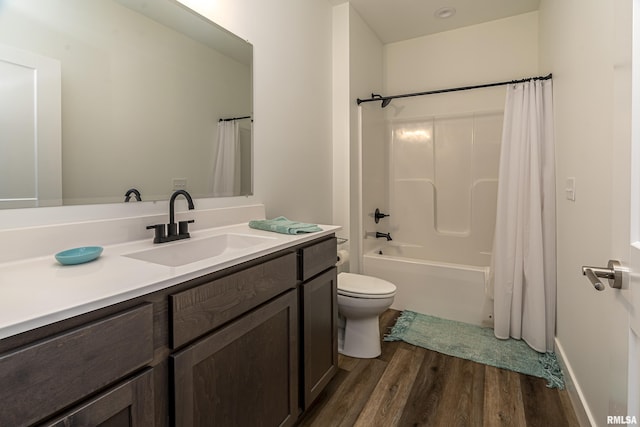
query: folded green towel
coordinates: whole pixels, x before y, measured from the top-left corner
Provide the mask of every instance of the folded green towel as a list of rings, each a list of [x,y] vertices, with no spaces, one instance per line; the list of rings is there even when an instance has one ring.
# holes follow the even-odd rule
[[[309,233],[323,230],[315,224],[311,224],[291,221],[286,218],[281,216],[270,220],[251,220],[249,223],[249,227],[257,229],[275,232],[285,234],[294,234]]]

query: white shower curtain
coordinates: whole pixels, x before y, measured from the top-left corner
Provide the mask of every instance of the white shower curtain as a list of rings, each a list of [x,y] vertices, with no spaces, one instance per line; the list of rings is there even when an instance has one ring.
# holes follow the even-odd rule
[[[556,307],[555,208],[555,177],[551,80],[533,80],[524,83],[510,84],[507,90],[500,162],[496,224],[492,257],[493,294],[494,302],[494,329],[496,337],[503,339],[511,337],[524,340],[534,349],[540,352],[553,351],[554,345]]]
[[[217,129],[217,138],[214,147],[213,196],[232,196],[240,194],[240,188],[241,180],[240,175],[241,169],[240,165],[241,159],[240,153],[239,123],[235,120],[228,121],[219,121]]]

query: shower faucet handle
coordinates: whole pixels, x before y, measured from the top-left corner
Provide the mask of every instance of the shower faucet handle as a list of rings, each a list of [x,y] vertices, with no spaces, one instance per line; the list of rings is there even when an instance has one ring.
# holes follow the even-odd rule
[[[376,224],[379,223],[379,220],[386,217],[391,216],[388,214],[381,213],[379,209],[377,207],[374,213],[374,220]]]

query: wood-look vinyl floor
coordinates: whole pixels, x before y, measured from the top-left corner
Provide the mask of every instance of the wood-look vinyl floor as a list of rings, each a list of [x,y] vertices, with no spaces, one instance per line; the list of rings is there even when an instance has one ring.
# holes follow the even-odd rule
[[[579,426],[566,390],[546,388],[546,380],[480,364],[466,360],[445,355],[401,342],[383,342],[381,356],[374,359],[356,359],[340,355],[338,373],[299,423],[300,426],[326,427],[343,426],[389,427],[394,426],[469,426],[548,427]],[[393,325],[400,312],[388,309],[380,318],[381,334]]]

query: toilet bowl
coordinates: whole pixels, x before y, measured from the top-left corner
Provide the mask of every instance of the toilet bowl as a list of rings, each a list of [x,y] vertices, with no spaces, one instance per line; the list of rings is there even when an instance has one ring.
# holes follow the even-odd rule
[[[381,347],[379,327],[379,315],[392,305],[396,291],[396,286],[390,282],[374,277],[345,272],[338,274],[338,309],[340,317],[339,334],[339,352],[345,355],[358,358],[375,358],[381,354]]]

